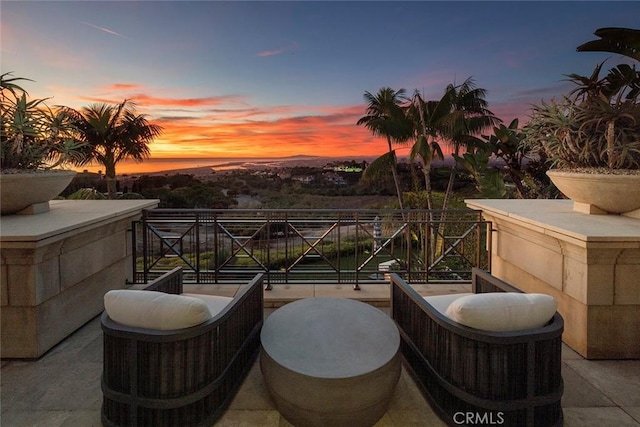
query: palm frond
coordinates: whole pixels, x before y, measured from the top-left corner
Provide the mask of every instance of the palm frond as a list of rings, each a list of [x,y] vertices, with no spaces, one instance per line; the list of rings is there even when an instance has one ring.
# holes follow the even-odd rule
[[[620,54],[636,60],[640,61],[640,30],[627,28],[622,28],[609,27],[605,28],[601,28],[595,31],[595,35],[601,39],[587,42],[577,47],[577,51],[607,52]]]
[[[367,180],[375,179],[381,176],[388,176],[393,167],[395,169],[396,161],[396,156],[395,150],[386,153],[377,158],[369,164],[363,173],[363,179],[369,179]]]

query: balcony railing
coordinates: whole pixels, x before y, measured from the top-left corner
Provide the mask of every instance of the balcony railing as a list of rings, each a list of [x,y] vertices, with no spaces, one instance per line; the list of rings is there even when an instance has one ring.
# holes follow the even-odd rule
[[[146,282],[177,266],[183,267],[185,283],[231,283],[249,280],[258,273],[264,273],[268,290],[273,284],[326,283],[347,283],[358,289],[360,284],[385,282],[385,274],[391,270],[412,283],[466,282],[470,280],[472,266],[490,271],[491,223],[483,220],[480,211],[466,210],[434,211],[418,210],[200,210],[155,209],[144,211],[141,220],[133,223],[134,279],[136,283]]]

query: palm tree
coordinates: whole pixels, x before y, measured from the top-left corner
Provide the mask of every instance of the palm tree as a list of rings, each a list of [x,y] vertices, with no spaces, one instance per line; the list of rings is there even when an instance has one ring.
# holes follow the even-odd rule
[[[388,144],[388,152],[372,163],[372,165],[382,165],[386,168],[390,166],[393,177],[399,204],[399,208],[403,210],[402,194],[396,168],[396,156],[393,147],[393,143],[403,143],[409,140],[413,132],[411,123],[407,120],[402,108],[402,105],[407,102],[404,89],[395,90],[389,87],[382,87],[375,96],[367,91],[365,91],[364,98],[367,103],[367,108],[366,115],[358,120],[357,125],[363,125],[372,132],[374,136],[385,136]],[[375,170],[370,165],[368,169]]]
[[[484,98],[486,90],[475,87],[473,80],[469,78],[460,86],[448,85],[442,97],[437,101],[424,101],[418,91],[414,93],[411,104],[407,107],[407,115],[413,123],[415,141],[411,151],[411,159],[418,157],[422,160],[428,209],[434,209],[430,180],[431,161],[435,158],[443,158],[441,143],[451,145],[456,156],[462,148],[476,143],[480,139],[473,136],[486,127],[499,121],[487,108],[487,104]],[[443,246],[444,222],[455,176],[455,165],[451,172],[450,178],[443,202],[439,225],[431,239],[430,254],[435,258]],[[430,211],[429,218],[433,221],[433,213]]]
[[[502,122],[488,108],[488,104],[486,100],[486,90],[475,86],[473,78],[468,78],[461,84],[457,86],[450,84],[446,89],[443,99],[447,99],[450,104],[451,111],[448,117],[443,120],[444,133],[449,144],[453,149],[453,154],[458,157],[461,149],[484,143],[478,136],[483,130],[490,129]],[[451,170],[450,177],[444,199],[442,209],[446,210],[451,196],[456,175],[456,168],[454,164]]]
[[[85,164],[93,160],[105,166],[105,178],[110,199],[115,198],[116,193],[115,182],[117,164],[124,159],[133,159],[137,161],[141,161],[149,156],[148,144],[161,134],[162,128],[158,125],[152,124],[147,120],[145,115],[137,115],[134,101],[126,100],[117,105],[99,104],[93,104],[78,111],[69,109],[75,120],[75,125],[78,129],[82,140],[87,143],[87,155]]]
[[[460,85],[456,86],[452,84],[448,85],[442,97],[437,101],[424,101],[417,90],[406,113],[414,124],[415,136],[415,142],[411,152],[412,158],[419,157],[424,162],[427,174],[430,168],[430,161],[435,157],[442,156],[441,142],[452,147],[454,154],[458,155],[461,149],[477,144],[481,141],[476,135],[484,129],[501,122],[487,108],[487,103],[484,98],[486,94],[485,89],[477,88],[470,77]],[[453,186],[453,181],[455,177],[455,166],[452,171],[442,210],[446,209]],[[430,192],[429,178],[425,174],[425,185]]]
[[[636,29],[622,28],[601,28],[596,30],[594,34],[601,39],[587,42],[577,47],[577,51],[586,51],[607,52],[620,54],[636,60],[640,61],[640,30]]]
[[[441,122],[449,113],[449,106],[444,98],[439,101],[424,101],[417,90],[411,100],[411,104],[407,106],[406,113],[408,117],[414,124],[414,136],[415,140],[410,152],[410,158],[413,162],[418,157],[422,163],[422,171],[424,179],[427,199],[427,207],[429,210],[434,209],[433,205],[430,174],[431,164],[434,159],[443,159],[444,157],[440,146],[438,142],[441,136]]]

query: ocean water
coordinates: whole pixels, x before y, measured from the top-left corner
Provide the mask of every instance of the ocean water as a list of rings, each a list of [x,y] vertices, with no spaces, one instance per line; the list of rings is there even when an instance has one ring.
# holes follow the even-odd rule
[[[215,171],[220,171],[237,169],[262,168],[278,167],[288,163],[296,162],[299,164],[319,164],[323,165],[335,159],[329,158],[322,158],[310,156],[294,156],[296,157],[276,158],[150,158],[146,159],[142,162],[137,162],[130,160],[125,160],[118,163],[116,167],[116,171],[117,175],[151,173],[188,169],[210,167]],[[90,164],[74,169],[79,172],[86,171],[96,173],[100,171],[104,172],[104,167],[100,164]]]
[[[211,168],[215,171],[225,171],[239,169],[255,169],[274,168],[286,166],[292,167],[297,166],[322,167],[331,162],[342,161],[372,162],[377,156],[329,157],[298,155],[300,156],[266,158],[262,157],[194,158],[149,158],[141,162],[126,160],[119,162],[116,167],[116,175],[133,175],[174,171],[185,169],[204,168]],[[87,171],[93,173],[104,172],[104,166],[100,164],[90,164],[82,167],[72,168],[79,172]],[[447,157],[444,161],[434,161],[432,167],[450,166],[454,163],[451,157]],[[409,162],[408,157],[398,156],[398,162]]]

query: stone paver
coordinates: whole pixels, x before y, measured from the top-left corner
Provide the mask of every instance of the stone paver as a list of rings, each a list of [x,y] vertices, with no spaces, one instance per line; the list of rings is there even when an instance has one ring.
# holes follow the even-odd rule
[[[623,407],[635,407],[640,406],[640,360],[622,360],[618,361],[608,360],[592,361],[594,360],[569,360],[565,363],[573,369],[607,397],[612,400],[615,405]]]
[[[100,379],[102,367],[102,343],[99,317],[96,317],[69,337],[36,361],[2,359],[0,375],[0,401],[1,405],[0,424],[4,427],[38,426],[43,427],[99,427],[101,398]],[[640,360],[586,360],[568,347],[563,345],[563,374],[565,389],[562,403],[564,412],[565,427],[607,427],[611,426],[640,427]],[[215,425],[226,427],[292,427],[289,423],[278,413],[266,390],[258,364],[256,362],[227,411]],[[432,410],[404,368],[388,411],[374,427],[439,427],[445,425]],[[277,285],[275,294],[270,294],[269,298],[288,298],[290,291],[298,297],[314,296],[314,287],[310,285],[304,289],[285,289],[284,285]],[[428,287],[424,293],[433,294],[439,288]],[[265,316],[271,314],[275,308],[265,308]],[[389,308],[381,308],[387,314]],[[444,294],[451,291],[443,288]]]
[[[609,407],[605,408],[563,408],[564,414],[564,427],[638,427],[640,424],[636,421],[619,407]]]

